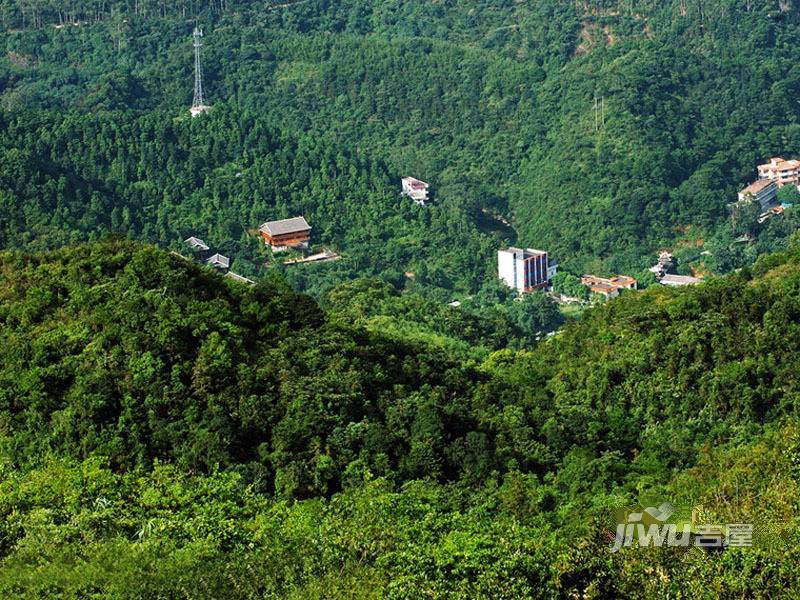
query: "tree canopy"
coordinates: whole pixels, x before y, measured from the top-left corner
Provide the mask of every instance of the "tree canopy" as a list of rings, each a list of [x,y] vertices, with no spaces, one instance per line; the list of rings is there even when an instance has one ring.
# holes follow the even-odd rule
[[[277,278],[249,287],[181,257],[117,237],[42,254],[0,254],[0,415],[3,482],[0,486],[0,588],[6,595],[81,594],[90,589],[137,595],[209,594],[221,597],[265,595],[401,595],[411,589],[467,597],[498,588],[505,597],[584,593],[642,596],[647,587],[645,556],[634,550],[611,556],[604,532],[614,507],[656,494],[700,505],[718,519],[780,519],[793,528],[797,490],[795,460],[800,254],[797,244],[731,276],[681,290],[656,287],[597,306],[533,349],[502,349],[477,360],[448,350],[460,339],[428,326],[410,337],[376,327],[364,298],[397,293],[372,281],[332,290],[326,309]],[[676,548],[656,559],[670,590],[684,589],[687,568],[709,589],[757,593],[752,575],[760,572],[759,591],[797,585],[789,543],[702,556]],[[753,500],[763,493],[776,498],[769,506]],[[35,561],[37,577],[21,577]],[[405,312],[385,315],[403,322]],[[78,559],[92,568],[70,567]]]

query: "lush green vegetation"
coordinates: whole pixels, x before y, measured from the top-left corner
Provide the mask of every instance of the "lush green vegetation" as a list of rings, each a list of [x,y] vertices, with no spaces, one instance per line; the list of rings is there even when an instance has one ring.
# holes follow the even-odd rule
[[[753,262],[758,254],[783,248],[797,221],[794,209],[758,225],[751,217],[731,224],[727,207],[739,187],[754,178],[756,162],[774,154],[798,155],[798,14],[787,3],[714,1],[568,3],[544,0],[528,3],[450,0],[442,3],[315,0],[270,4],[240,1],[149,2],[132,0],[87,6],[32,1],[3,3],[5,53],[0,59],[3,178],[0,182],[0,247],[40,249],[114,230],[174,248],[190,233],[235,256],[238,271],[261,273],[266,255],[247,232],[264,220],[303,212],[313,224],[315,242],[345,251],[342,262],[293,270],[292,283],[320,297],[337,282],[374,274],[400,286],[405,272],[417,273],[418,291],[475,293],[493,274],[495,248],[511,242],[547,248],[566,270],[641,273],[661,246],[696,248],[684,263],[703,272],[726,272]],[[215,111],[193,122],[184,117],[191,98],[191,32],[193,14],[206,26],[206,84]],[[412,173],[435,184],[438,204],[423,210],[398,197],[399,176]],[[487,226],[484,211],[507,217],[516,230]],[[736,242],[744,233],[754,235],[753,242]]]
[[[800,14],[785,0],[419,1],[106,0],[101,2],[0,1],[0,596],[33,598],[476,597],[772,597],[797,596],[800,360],[800,215],[795,205],[758,225],[754,206],[730,212],[727,206],[767,156],[800,156]],[[562,267],[555,291],[584,299],[578,273],[630,273],[646,288],[656,250],[672,249],[679,273],[730,274],[685,291],[654,287],[591,308],[569,324],[544,293],[517,298],[495,280],[495,249],[511,243],[546,248]],[[708,522],[778,523],[781,537],[751,549],[607,552],[616,507],[665,501],[701,508]],[[313,225],[313,247],[340,251],[342,260],[289,267],[253,235],[260,222],[299,214]],[[204,61],[211,112],[191,120],[191,30],[197,23],[205,29]],[[233,258],[232,270],[259,280],[254,287],[226,279],[198,262],[181,241],[192,234]],[[404,174],[433,182],[435,201],[423,208],[398,194]],[[784,187],[779,199],[800,206],[800,193]]]
[[[436,343],[457,355],[484,357],[488,351],[510,347],[517,348],[534,346],[549,329],[561,325],[564,321],[555,303],[543,293],[528,294],[520,298],[504,285],[485,286],[480,293],[463,300],[445,304],[425,299],[416,294],[402,294],[389,284],[374,280],[359,280],[333,288],[326,298],[324,306],[332,317],[400,340],[419,339],[429,343]]]
[[[652,496],[702,505],[707,516],[725,522],[774,521],[796,526],[799,369],[800,246],[762,259],[752,269],[687,290],[651,289],[600,305],[534,350],[500,350],[481,360],[448,358],[447,332],[421,328],[412,335],[378,325],[381,313],[402,323],[406,315],[365,307],[365,298],[393,293],[376,283],[360,282],[331,292],[328,312],[278,279],[248,287],[168,253],[119,238],[38,255],[7,253],[0,257],[0,469],[0,587],[4,596],[87,595],[205,597],[389,595],[393,597],[438,596],[648,595],[656,592],[779,594],[798,585],[792,540],[750,550],[649,552],[634,549],[611,556],[606,533],[614,507]]]

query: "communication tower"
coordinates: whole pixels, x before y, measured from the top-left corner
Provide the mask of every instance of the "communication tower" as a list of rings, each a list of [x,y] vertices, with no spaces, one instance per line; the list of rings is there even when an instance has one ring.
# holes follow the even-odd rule
[[[194,96],[192,107],[190,111],[193,118],[210,110],[210,106],[205,104],[203,93],[203,83],[201,59],[201,51],[203,34],[201,29],[195,28],[193,35],[193,39],[195,55],[195,73]]]

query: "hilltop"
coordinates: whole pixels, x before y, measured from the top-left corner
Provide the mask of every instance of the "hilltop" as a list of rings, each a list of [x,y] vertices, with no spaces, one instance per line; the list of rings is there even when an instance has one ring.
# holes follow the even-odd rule
[[[0,258],[0,466],[0,505],[4,595],[110,593],[246,597],[249,593],[306,596],[389,593],[412,589],[468,596],[491,590],[507,597],[546,595],[545,590],[638,596],[651,587],[636,551],[606,555],[608,519],[614,508],[653,495],[701,505],[712,520],[782,519],[791,530],[796,493],[797,308],[800,290],[800,248],[763,258],[750,270],[684,290],[654,289],[609,301],[533,350],[499,350],[481,362],[457,360],[421,340],[405,343],[347,322],[341,308],[335,320],[310,297],[294,292],[278,279],[251,287],[152,247],[118,238],[43,254],[4,253]],[[738,590],[744,594],[797,586],[790,545],[706,554],[701,550],[666,552],[657,559],[666,589]],[[35,563],[36,577],[23,576]],[[686,569],[698,577],[687,584]]]

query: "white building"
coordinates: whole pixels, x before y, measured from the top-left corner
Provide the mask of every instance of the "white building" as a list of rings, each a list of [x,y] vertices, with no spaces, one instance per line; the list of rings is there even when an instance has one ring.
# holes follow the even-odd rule
[[[528,292],[538,289],[546,288],[557,271],[557,265],[549,261],[548,252],[534,249],[523,249],[511,247],[505,250],[498,250],[498,270],[499,278],[512,288],[522,292]]]
[[[402,194],[408,196],[413,199],[416,203],[424,206],[429,199],[429,192],[430,184],[417,179],[413,177],[405,177],[401,180],[402,184]]]

